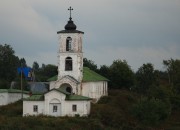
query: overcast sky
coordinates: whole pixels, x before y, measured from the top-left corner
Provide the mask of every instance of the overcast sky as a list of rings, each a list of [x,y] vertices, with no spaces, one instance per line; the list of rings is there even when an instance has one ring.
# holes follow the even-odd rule
[[[8,44],[12,46],[15,51],[15,55],[21,58],[24,57],[28,65],[31,66],[34,61],[38,62],[41,67],[41,63],[48,64],[53,64],[57,65],[57,60],[58,42],[57,31],[63,30],[69,18],[69,13],[67,9],[71,6],[73,7],[72,18],[77,27],[78,30],[85,32],[83,42],[84,56],[93,61],[99,66],[102,65],[111,65],[113,61],[119,59],[126,60],[133,70],[136,71],[144,63],[152,63],[156,69],[163,69],[162,61],[172,58],[175,59],[180,59],[180,0],[14,0],[0,0],[0,44]]]

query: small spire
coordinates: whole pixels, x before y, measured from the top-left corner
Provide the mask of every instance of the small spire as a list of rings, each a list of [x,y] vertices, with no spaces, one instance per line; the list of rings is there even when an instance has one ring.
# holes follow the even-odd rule
[[[70,19],[69,17],[70,21],[72,20],[71,16],[71,12],[73,9],[72,7],[71,9],[71,5],[69,9],[68,9],[70,12]]]

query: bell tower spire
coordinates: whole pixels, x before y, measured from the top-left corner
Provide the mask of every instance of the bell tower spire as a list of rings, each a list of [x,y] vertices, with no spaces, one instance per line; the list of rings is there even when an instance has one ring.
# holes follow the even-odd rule
[[[68,9],[69,12],[70,10],[70,15],[69,20],[65,26],[65,30],[59,31],[57,33],[59,37],[59,47],[58,58],[59,56],[58,63],[58,79],[60,79],[64,77],[64,76],[68,76],[74,79],[79,83],[82,81],[83,73],[83,57],[82,44],[82,40],[84,32],[76,30],[76,26],[72,20],[72,16],[71,15],[73,8],[70,6]]]

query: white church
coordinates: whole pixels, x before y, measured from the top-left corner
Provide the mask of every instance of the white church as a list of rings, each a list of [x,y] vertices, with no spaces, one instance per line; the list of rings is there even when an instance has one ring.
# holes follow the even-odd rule
[[[86,67],[83,67],[83,36],[84,32],[76,30],[76,26],[72,20],[71,15],[72,8],[67,9],[70,10],[70,17],[68,22],[65,26],[65,30],[59,31],[57,32],[59,40],[58,63],[58,75],[53,77],[49,79],[50,85],[50,90],[42,95],[33,95],[23,100],[23,116],[32,115],[36,115],[43,114],[41,115],[60,116],[73,116],[77,115],[82,116],[86,116],[90,114],[91,102],[96,102],[103,96],[108,95],[108,79],[100,75]]]

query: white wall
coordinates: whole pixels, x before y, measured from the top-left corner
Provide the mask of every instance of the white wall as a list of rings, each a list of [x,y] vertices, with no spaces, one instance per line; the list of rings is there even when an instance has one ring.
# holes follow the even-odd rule
[[[23,101],[23,116],[34,115],[44,114],[44,101]],[[34,110],[33,107],[35,105],[39,106],[38,107],[38,111],[36,112],[32,111]]]
[[[22,97],[21,98],[21,93],[13,93],[3,92],[5,93],[0,93],[0,105],[6,105],[17,101],[21,99]],[[29,97],[29,94],[23,94],[23,98],[25,98]]]
[[[9,96],[8,100],[8,104],[11,103],[15,102],[21,99],[22,99],[22,97],[21,93],[9,93],[8,96],[9,94],[8,98]],[[29,94],[23,94],[23,98],[25,98],[29,97]]]
[[[50,90],[54,88],[55,88],[56,81],[51,81],[50,84],[49,88]]]
[[[59,46],[58,63],[58,79],[60,79],[64,76],[69,75],[73,77],[78,81],[80,82],[82,81],[83,71],[83,61],[82,44],[82,38],[83,34],[79,33],[60,33],[59,36]],[[71,57],[73,61],[73,70],[71,71],[65,71],[65,58],[68,58],[66,57]],[[66,51],[66,41],[67,37],[71,37],[72,39],[72,51]]]
[[[7,105],[8,103],[8,93],[0,93],[0,106],[3,105]]]
[[[100,97],[103,96],[108,95],[107,85],[107,81],[100,81],[98,82],[83,82],[82,84],[82,88],[81,92],[82,90],[82,95],[85,96],[92,98],[96,98],[98,101]]]
[[[82,70],[83,72],[82,63],[83,65],[82,60],[82,53],[61,53],[60,56],[59,61],[60,65],[58,69],[58,79],[60,79],[64,76],[68,75],[74,77],[77,81],[81,82],[82,78]],[[65,71],[65,60],[67,57],[71,57],[72,59],[72,71]]]
[[[63,116],[65,115],[65,111],[64,113],[65,109],[65,95],[55,90],[53,90],[45,94],[45,115],[50,115],[50,102],[51,104],[53,100],[59,101],[57,102],[55,103],[60,103],[61,104],[61,108],[60,115]]]
[[[73,116],[77,115],[82,116],[88,116],[86,115],[90,114],[90,101],[67,101],[66,104],[66,111],[65,111],[67,116]],[[72,108],[73,105],[76,105],[77,107],[77,111],[73,111]]]
[[[45,95],[45,113],[46,115],[50,115],[51,111],[50,113],[50,103],[58,103],[59,105],[59,102],[61,107],[60,112],[60,116],[75,116],[75,114],[79,114],[80,116],[84,116],[89,114],[90,112],[90,101],[85,101],[87,100],[81,101],[69,101],[65,100],[66,96],[66,95],[63,94],[58,92],[55,90],[54,90],[46,94]],[[72,111],[72,105],[77,105],[77,111],[75,112]]]
[[[85,100],[83,101],[66,101],[65,99],[66,95],[55,90],[53,90],[48,93],[45,94],[45,101],[23,101],[23,116],[32,115],[37,115],[41,114],[53,116],[75,116],[76,114],[80,116],[88,116],[86,115],[90,114],[90,108],[91,106],[90,101]],[[59,108],[57,109],[61,111],[57,113],[59,115],[55,115],[55,113],[52,113],[52,108],[51,104],[57,104]],[[36,105],[38,106],[38,112],[34,112],[33,110],[33,106]],[[72,105],[76,105],[77,107],[77,111],[74,112],[72,108]]]

